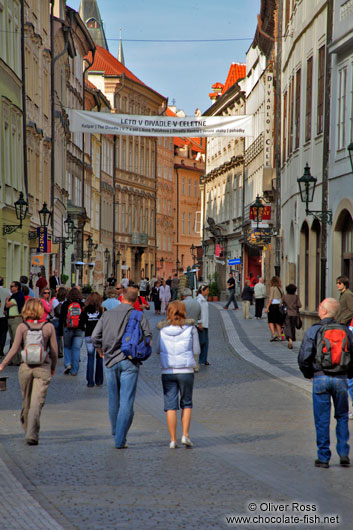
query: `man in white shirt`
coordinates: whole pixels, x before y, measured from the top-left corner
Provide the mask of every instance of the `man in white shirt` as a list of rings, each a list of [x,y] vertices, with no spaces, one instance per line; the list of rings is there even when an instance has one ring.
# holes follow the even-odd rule
[[[258,282],[255,286],[254,288],[255,304],[255,318],[260,319],[262,318],[262,312],[264,307],[264,303],[267,296],[266,286],[264,284],[264,278],[260,277]]]

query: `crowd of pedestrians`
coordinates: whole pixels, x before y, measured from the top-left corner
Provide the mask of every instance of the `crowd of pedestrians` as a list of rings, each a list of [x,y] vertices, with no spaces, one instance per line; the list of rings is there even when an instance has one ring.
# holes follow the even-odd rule
[[[154,303],[155,313],[165,315],[165,319],[157,323],[158,339],[155,348],[160,357],[161,378],[164,398],[164,406],[170,438],[169,446],[172,450],[178,447],[177,432],[177,410],[181,408],[182,437],[181,444],[189,448],[193,446],[189,433],[193,403],[194,374],[201,364],[208,366],[209,286],[201,283],[195,297],[186,276],[165,279],[141,277],[139,284],[123,277],[120,285],[112,274],[107,280],[105,299],[97,292],[90,293],[85,299],[78,285],[68,289],[60,284],[55,270],[48,283],[43,272],[35,285],[40,294],[36,298],[26,276],[21,276],[20,281],[12,281],[8,290],[0,277],[0,343],[1,371],[11,364],[19,367],[18,376],[22,394],[22,409],[20,418],[27,445],[37,445],[39,440],[40,413],[44,405],[49,385],[57,367],[58,357],[64,356],[64,375],[77,376],[80,366],[82,346],[84,342],[87,353],[86,379],[88,388],[101,387],[104,382],[104,373],[108,391],[108,411],[116,449],[127,449],[127,435],[133,420],[136,390],[140,366],[150,356],[152,349],[152,330],[144,312],[150,310],[150,301]],[[338,300],[327,298],[320,303],[318,310],[319,321],[306,331],[298,356],[299,367],[305,377],[313,380],[313,405],[317,444],[316,467],[328,468],[331,456],[329,432],[331,399],[335,409],[337,448],[341,466],[350,466],[348,421],[353,415],[349,415],[348,395],[353,399],[353,297],[348,278],[341,276],[337,278]],[[287,284],[284,294],[280,278],[273,276],[268,293],[263,279],[251,276],[245,279],[241,295],[244,320],[252,318],[250,308],[255,301],[255,317],[261,320],[263,309],[267,315],[271,342],[287,340],[289,350],[293,349],[297,331],[302,325],[299,311],[302,305],[295,284]],[[233,303],[233,310],[239,309],[235,294],[235,280],[231,274],[227,281],[228,297],[225,310]],[[7,331],[11,342],[9,351],[4,355]]]

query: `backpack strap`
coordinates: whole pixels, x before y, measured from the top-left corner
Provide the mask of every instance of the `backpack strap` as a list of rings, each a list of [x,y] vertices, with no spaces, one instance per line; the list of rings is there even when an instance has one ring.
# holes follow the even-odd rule
[[[32,328],[27,321],[22,322],[27,326],[28,330],[33,331],[38,331],[42,330],[45,325],[51,322],[47,321],[43,322],[42,326],[39,328]]]

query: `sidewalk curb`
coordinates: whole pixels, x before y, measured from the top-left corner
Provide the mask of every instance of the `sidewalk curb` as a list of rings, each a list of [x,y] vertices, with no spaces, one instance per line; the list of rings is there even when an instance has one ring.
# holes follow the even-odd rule
[[[290,384],[311,395],[312,391],[312,383],[298,377],[300,376],[292,375],[278,367],[273,365],[266,361],[259,358],[247,348],[241,340],[238,333],[235,328],[230,316],[227,311],[222,311],[222,307],[218,304],[213,306],[219,311],[222,321],[228,342],[233,351],[246,361],[276,378],[287,384]]]

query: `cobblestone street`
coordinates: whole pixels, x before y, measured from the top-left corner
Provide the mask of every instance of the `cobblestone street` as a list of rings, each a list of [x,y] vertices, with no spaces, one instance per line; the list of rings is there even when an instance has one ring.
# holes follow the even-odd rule
[[[298,341],[292,351],[287,350],[287,343],[270,343],[266,319],[243,321],[240,311],[224,311],[221,304],[212,303],[210,309],[210,334],[209,367],[202,366],[195,376],[193,415],[190,436],[195,445],[193,449],[170,450],[164,411],[158,356],[154,355],[141,368],[135,407],[135,418],[128,437],[129,448],[120,452],[115,449],[111,435],[107,409],[107,387],[87,388],[85,379],[86,353],[82,350],[79,378],[64,376],[62,358],[50,386],[47,401],[42,413],[40,443],[38,447],[26,447],[19,421],[21,399],[15,366],[7,369],[9,391],[0,393],[0,473],[2,484],[0,529],[166,529],[259,528],[264,526],[254,522],[227,524],[226,515],[269,516],[268,504],[277,505],[274,516],[295,515],[302,519],[293,528],[311,528],[304,515],[338,516],[339,528],[351,529],[353,487],[352,470],[340,467],[334,444],[334,420],[332,424],[332,459],[328,470],[315,468],[316,449],[311,400],[311,382],[303,379],[297,367]],[[329,523],[317,522],[312,528],[329,528]],[[148,316],[153,327],[159,319],[153,313]],[[285,527],[277,523],[266,528]],[[257,504],[252,513],[249,503]],[[291,504],[311,505],[307,508]]]

